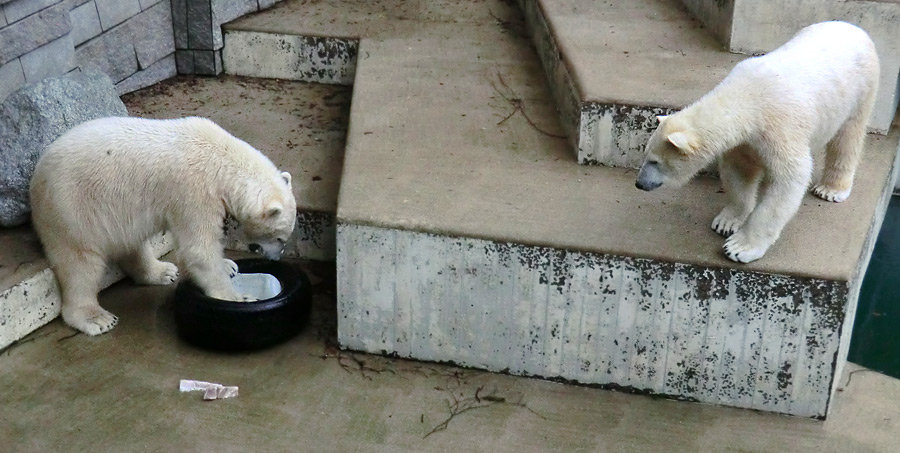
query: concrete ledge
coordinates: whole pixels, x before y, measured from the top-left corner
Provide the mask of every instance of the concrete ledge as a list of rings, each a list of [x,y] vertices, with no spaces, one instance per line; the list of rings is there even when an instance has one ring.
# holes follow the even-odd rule
[[[6,276],[3,281],[9,285],[0,291],[0,350],[20,339],[59,316],[61,300],[57,281],[53,272],[39,250],[34,250],[33,245],[37,240],[33,232],[23,232],[26,236],[30,235],[33,239],[28,246],[33,250],[23,253],[33,257],[33,260],[20,262],[16,267],[26,266],[28,275],[18,280],[21,275]],[[153,243],[155,254],[160,257],[172,250],[174,245],[171,237],[166,234],[154,238]],[[124,277],[122,271],[116,267],[110,267],[105,273],[102,287],[106,288]]]
[[[523,375],[553,378],[675,398],[820,418],[826,415],[832,387],[847,353],[838,354],[841,338],[848,337],[853,324],[844,314],[854,306],[848,282],[796,278],[580,252],[343,224],[338,227],[338,262],[339,340],[344,347],[375,353],[383,353]]]
[[[223,52],[224,71],[229,74],[244,76],[281,79],[330,84],[352,85],[355,74],[358,40],[328,37],[302,36],[256,32],[240,30],[226,30]]]

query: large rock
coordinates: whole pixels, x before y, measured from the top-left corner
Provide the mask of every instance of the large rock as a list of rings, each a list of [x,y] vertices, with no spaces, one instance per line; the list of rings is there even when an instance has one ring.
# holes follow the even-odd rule
[[[89,120],[110,116],[127,116],[126,108],[117,95],[113,82],[103,73],[93,70],[86,70],[44,80],[34,85],[28,85],[10,96],[0,107],[0,226],[9,227],[20,225],[28,221],[30,210],[28,195],[28,187],[37,160],[46,147],[62,134],[76,125]]]

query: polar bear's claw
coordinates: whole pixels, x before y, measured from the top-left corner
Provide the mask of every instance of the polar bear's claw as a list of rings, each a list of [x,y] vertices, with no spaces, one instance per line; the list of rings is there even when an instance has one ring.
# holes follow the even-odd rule
[[[229,278],[234,277],[238,272],[238,265],[232,260],[226,258],[223,261],[225,270]]]
[[[107,332],[113,329],[118,321],[118,317],[99,306],[91,306],[87,307],[79,307],[73,310],[64,310],[63,317],[66,323],[72,327],[88,335],[93,336],[99,335]]]
[[[827,201],[838,203],[845,201],[849,196],[852,190],[835,190],[823,184],[817,184],[812,188],[812,193],[818,197]]]
[[[148,285],[166,285],[171,284],[177,281],[179,276],[179,270],[176,265],[168,262],[160,261],[156,261],[142,278],[137,279],[140,283]]]
[[[739,232],[730,236],[724,244],[723,249],[727,257],[733,261],[741,263],[748,263],[757,260],[763,256],[767,250],[767,246],[759,244],[754,244],[745,237]]]
[[[726,208],[715,217],[710,227],[719,234],[725,237],[728,237],[732,235],[742,226],[743,222],[742,220],[732,215]]]

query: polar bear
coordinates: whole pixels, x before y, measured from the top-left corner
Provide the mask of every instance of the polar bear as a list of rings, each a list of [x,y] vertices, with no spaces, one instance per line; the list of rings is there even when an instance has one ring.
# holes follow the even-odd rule
[[[712,229],[727,237],[723,251],[731,260],[744,263],[759,259],[778,238],[783,228],[798,210],[812,177],[812,149],[826,149],[822,179],[811,189],[814,194],[828,201],[841,202],[849,197],[864,142],[867,122],[874,105],[879,76],[879,63],[874,44],[865,31],[849,23],[831,21],[811,25],[801,30],[789,41],[769,54],[741,61],[721,83],[695,103],[672,115],[659,117],[659,125],[648,141],[645,158],[636,182],[638,188],[650,191],[663,185],[680,186],[718,158],[720,177],[728,198],[727,204],[712,222]]]
[[[210,120],[194,117],[165,120],[120,117],[98,119],[78,125],[54,141],[38,161],[30,186],[32,221],[62,290],[62,318],[71,326],[91,336],[107,332],[117,324],[117,317],[100,307],[97,296],[107,264],[116,263],[137,283],[163,285],[176,281],[179,272],[176,265],[156,259],[147,243],[151,236],[168,229],[177,243],[176,256],[187,275],[210,297],[228,300],[241,300],[228,278],[238,270],[234,262],[223,258],[223,221],[227,214],[239,220],[252,250],[277,260],[293,230],[297,211],[289,173],[281,171],[259,151],[228,133]]]

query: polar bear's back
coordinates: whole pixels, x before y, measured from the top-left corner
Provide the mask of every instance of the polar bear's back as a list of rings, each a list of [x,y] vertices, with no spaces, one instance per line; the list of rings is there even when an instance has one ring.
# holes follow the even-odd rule
[[[164,228],[169,215],[178,210],[200,209],[205,206],[220,206],[221,186],[227,182],[216,176],[224,173],[222,166],[233,165],[274,166],[253,148],[229,134],[210,121],[200,118],[161,120],[134,118],[103,118],[81,124],[70,130],[50,145],[37,164],[31,185],[32,214],[37,228],[49,225],[56,236],[63,232],[70,237],[58,239],[78,242],[107,243],[100,248],[115,250],[138,239],[157,233]]]
[[[832,137],[838,128],[857,111],[863,102],[874,95],[878,85],[879,69],[878,57],[873,43],[866,32],[857,26],[845,22],[831,21],[811,25],[798,32],[791,40],[768,54],[741,61],[715,91],[715,95],[728,99],[740,99],[744,106],[757,106],[751,109],[762,116],[747,119],[751,122],[762,121],[761,127],[793,120],[800,123],[817,124],[818,128],[810,133],[815,137]]]

